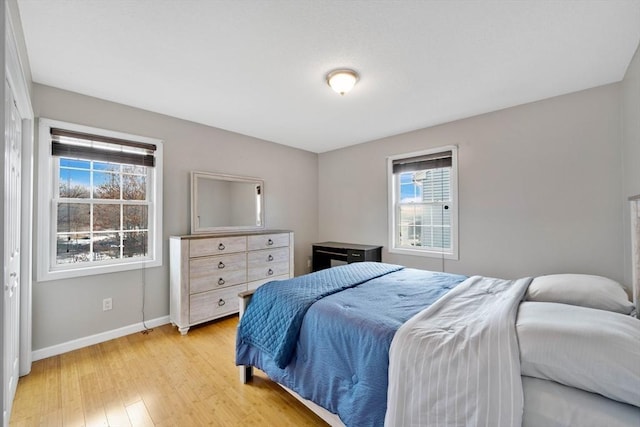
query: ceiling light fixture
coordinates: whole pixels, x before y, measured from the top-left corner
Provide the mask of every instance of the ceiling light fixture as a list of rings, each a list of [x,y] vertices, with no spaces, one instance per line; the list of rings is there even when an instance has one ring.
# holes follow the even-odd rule
[[[328,84],[333,90],[341,95],[343,95],[351,90],[355,85],[359,78],[358,74],[354,71],[349,69],[338,69],[331,72],[327,74],[326,79]]]

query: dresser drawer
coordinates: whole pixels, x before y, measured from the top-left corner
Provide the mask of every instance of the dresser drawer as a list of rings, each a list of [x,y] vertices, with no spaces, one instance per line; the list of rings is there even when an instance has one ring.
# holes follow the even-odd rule
[[[279,247],[288,247],[290,244],[289,240],[290,240],[288,233],[280,233],[276,234],[270,234],[252,235],[248,236],[248,250],[253,251],[251,250],[265,249]]]
[[[192,294],[209,290],[236,285],[245,282],[247,278],[246,270],[247,266],[245,253],[239,253],[237,254],[231,254],[191,259],[189,263],[190,293]]]
[[[189,257],[198,257],[246,251],[247,246],[246,237],[244,236],[231,236],[227,237],[216,237],[190,240]]]
[[[248,281],[252,281],[264,279],[271,279],[277,276],[284,275],[289,273],[289,262],[283,262],[281,263],[275,263],[271,265],[258,267],[249,267],[248,277]]]
[[[273,281],[277,281],[286,280],[290,278],[288,274],[284,274],[286,275],[277,276],[266,279],[263,279],[250,282],[247,285],[247,290],[254,290],[266,283]]]
[[[263,267],[278,263],[289,262],[289,248],[286,247],[254,251],[248,253],[248,264],[249,268]]]
[[[360,262],[365,261],[365,251],[361,250],[349,249],[347,251],[347,263],[349,263]]]
[[[239,308],[239,302],[238,293],[247,289],[245,284],[220,290],[212,291],[196,294],[190,296],[190,302],[189,319],[190,323],[195,323],[237,312]]]

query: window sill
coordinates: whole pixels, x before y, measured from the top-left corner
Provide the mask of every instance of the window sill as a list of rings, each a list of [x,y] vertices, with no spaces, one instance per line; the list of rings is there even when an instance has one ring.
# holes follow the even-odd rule
[[[150,260],[120,264],[103,265],[60,270],[44,271],[39,271],[37,278],[38,282],[51,281],[55,280],[89,276],[110,273],[135,270],[140,270],[146,268],[162,266],[162,259]]]
[[[455,260],[459,259],[457,253],[445,253],[433,251],[415,249],[399,248],[390,248],[389,253],[415,256],[435,258],[442,259]]]

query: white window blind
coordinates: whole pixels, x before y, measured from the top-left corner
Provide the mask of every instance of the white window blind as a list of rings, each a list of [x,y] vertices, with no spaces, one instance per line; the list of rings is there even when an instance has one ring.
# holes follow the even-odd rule
[[[155,158],[154,154],[157,148],[155,144],[144,143],[72,131],[51,127],[50,132],[52,140],[52,156],[66,157],[100,161],[150,167],[155,167]]]

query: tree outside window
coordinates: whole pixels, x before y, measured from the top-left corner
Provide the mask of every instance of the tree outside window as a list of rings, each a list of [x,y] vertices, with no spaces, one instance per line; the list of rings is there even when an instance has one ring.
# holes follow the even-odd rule
[[[130,165],[60,157],[58,161],[59,178],[57,206],[57,227],[56,264],[88,263],[147,256],[149,244],[147,185],[147,168],[143,166]]]

